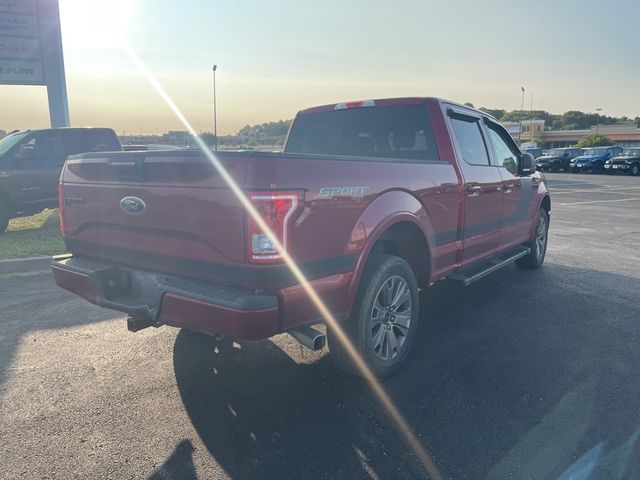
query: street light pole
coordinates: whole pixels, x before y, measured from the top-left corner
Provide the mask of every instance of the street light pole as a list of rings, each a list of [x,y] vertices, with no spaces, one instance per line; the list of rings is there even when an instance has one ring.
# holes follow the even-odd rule
[[[598,108],[596,109],[597,113],[597,120],[596,131],[596,135],[599,134],[599,112],[602,111],[602,108]]]
[[[218,149],[217,122],[217,118],[216,97],[216,75],[217,65],[213,65],[212,71],[213,73],[213,109],[214,131],[214,150],[217,151]]]
[[[521,86],[522,95],[521,108],[521,112],[519,126],[518,139],[518,143],[520,146],[521,141],[522,121],[523,116],[524,104],[525,88]]]

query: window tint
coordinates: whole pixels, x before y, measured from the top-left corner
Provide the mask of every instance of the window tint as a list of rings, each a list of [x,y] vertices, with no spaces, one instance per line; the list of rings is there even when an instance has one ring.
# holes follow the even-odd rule
[[[489,159],[485,144],[481,132],[479,124],[477,119],[473,119],[469,117],[461,117],[455,116],[451,118],[457,144],[464,160],[469,164],[480,165],[489,165]]]
[[[65,147],[68,155],[72,155],[81,153],[118,150],[118,147],[111,132],[103,130],[71,130],[65,132]]]
[[[494,158],[493,162],[499,166],[506,168],[511,173],[516,175],[518,171],[518,152],[515,146],[506,137],[507,134],[499,127],[488,122],[487,124],[489,135],[489,140],[494,154]]]
[[[405,105],[401,106],[381,106],[346,109],[299,115],[294,122],[287,143],[285,152],[298,153],[356,156],[425,160],[437,160],[438,156],[426,109],[423,105]]]
[[[48,164],[57,165],[63,164],[67,156],[62,136],[57,132],[43,132],[41,133],[37,133],[29,143],[34,143],[35,145],[36,158],[44,159]]]

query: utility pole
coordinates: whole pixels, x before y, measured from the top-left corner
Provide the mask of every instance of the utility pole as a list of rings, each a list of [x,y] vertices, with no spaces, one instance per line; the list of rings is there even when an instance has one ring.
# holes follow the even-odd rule
[[[214,132],[214,150],[217,151],[218,149],[217,120],[216,96],[216,75],[217,65],[214,64],[212,69],[213,75],[213,110]]]
[[[599,134],[599,112],[602,111],[602,108],[596,108],[597,116],[596,134],[596,135]]]
[[[521,108],[521,112],[519,126],[518,139],[518,143],[520,146],[521,142],[522,122],[523,117],[524,103],[525,89],[522,85],[521,87],[522,95]]]

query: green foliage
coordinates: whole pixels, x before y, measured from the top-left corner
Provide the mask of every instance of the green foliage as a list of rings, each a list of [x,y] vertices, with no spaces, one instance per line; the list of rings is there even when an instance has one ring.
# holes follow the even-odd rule
[[[0,139],[5,138],[3,137],[7,136],[7,132],[5,130],[1,130],[0,128]]]
[[[475,108],[473,104],[474,103],[469,102],[465,102],[464,105],[471,108]]]
[[[581,138],[577,143],[577,147],[583,148],[588,147],[609,146],[614,143],[606,136],[601,134],[590,134]]]
[[[293,120],[281,120],[274,122],[269,122],[257,125],[247,125],[238,131],[238,135],[253,138],[261,138],[284,137],[287,133],[292,121]]]
[[[502,109],[493,109],[484,107],[480,107],[480,110],[491,115],[497,119],[497,120],[501,120],[504,115],[506,114],[506,110]]]

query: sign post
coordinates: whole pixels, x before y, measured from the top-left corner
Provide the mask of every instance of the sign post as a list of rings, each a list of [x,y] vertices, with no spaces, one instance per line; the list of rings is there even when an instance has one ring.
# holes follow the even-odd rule
[[[51,125],[53,128],[66,127],[70,124],[64,65],[58,0],[0,0],[0,84],[13,85],[42,85],[47,87]]]

